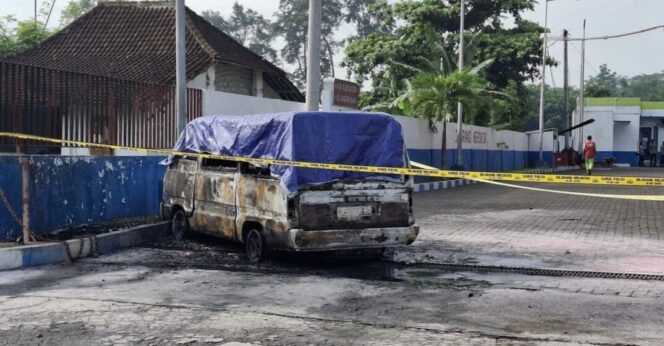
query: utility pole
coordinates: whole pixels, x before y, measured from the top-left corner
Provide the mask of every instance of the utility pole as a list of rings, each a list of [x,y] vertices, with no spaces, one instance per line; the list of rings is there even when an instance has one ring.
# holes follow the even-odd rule
[[[543,138],[544,126],[544,103],[545,81],[546,64],[547,50],[547,42],[548,20],[548,2],[551,0],[545,0],[545,22],[543,38],[542,55],[541,82],[540,94],[539,117],[539,164],[544,163],[543,150],[543,144],[544,136]]]
[[[322,0],[309,0],[309,10],[308,33],[307,51],[306,104],[307,111],[319,111],[320,87],[321,80],[320,76],[321,44],[321,30],[322,8]]]
[[[563,33],[564,49],[564,112],[565,128],[567,129],[571,127],[571,122],[569,108],[569,82],[568,55],[568,31],[564,29]],[[565,133],[564,145],[564,149],[569,148],[570,144],[570,132]]]
[[[46,19],[42,29],[42,33],[44,33],[46,30],[53,10],[56,3],[56,0],[51,1],[51,5]]]
[[[581,123],[584,121],[584,117],[585,95],[584,97],[585,89],[585,48],[586,26],[586,21],[584,18],[583,25],[583,36],[581,52],[580,86],[579,95],[579,102],[578,100],[579,108],[579,117],[578,122]],[[579,148],[579,152],[582,152],[583,148],[583,126],[579,130],[579,137],[578,142]]]
[[[37,2],[39,1],[35,0],[34,3],[34,22],[36,26],[37,23]]]
[[[463,153],[462,149],[463,137],[462,129],[463,117],[463,106],[460,101],[458,104],[457,129],[457,161],[456,165],[459,170],[463,169]],[[461,0],[460,3],[460,39],[459,48],[458,67],[459,71],[462,71],[464,67],[464,35],[465,13],[465,0]]]
[[[187,107],[186,102],[186,66],[185,43],[185,0],[175,0],[176,34],[176,100],[177,122],[177,129],[179,133],[183,133],[187,122],[187,116],[186,111]]]

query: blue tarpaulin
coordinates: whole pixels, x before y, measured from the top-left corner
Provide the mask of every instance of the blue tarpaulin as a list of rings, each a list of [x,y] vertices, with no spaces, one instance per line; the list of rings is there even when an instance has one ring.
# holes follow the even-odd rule
[[[262,158],[308,162],[397,167],[405,167],[405,148],[401,125],[392,117],[386,114],[357,112],[290,112],[270,114],[233,116],[207,116],[196,119],[188,124],[174,147],[174,151],[206,153],[241,157]],[[297,192],[300,186],[338,181],[368,178],[389,181],[401,180],[400,177],[367,173],[302,168],[286,166],[270,166],[271,175],[281,178],[283,184],[291,195]],[[164,163],[169,164],[173,158],[169,157]]]

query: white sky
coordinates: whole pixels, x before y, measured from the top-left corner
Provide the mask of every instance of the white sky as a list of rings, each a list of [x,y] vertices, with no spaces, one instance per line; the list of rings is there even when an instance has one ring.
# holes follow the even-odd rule
[[[597,36],[627,32],[664,24],[664,0],[556,0],[549,2],[549,27],[553,36],[561,35],[564,28],[568,29],[572,37],[581,37],[583,18],[587,19],[587,36]],[[609,67],[620,74],[630,76],[664,71],[664,29],[626,38],[603,41],[588,42],[586,48],[586,75],[595,75],[601,63],[607,63]],[[30,18],[33,14],[33,0],[0,0],[0,16],[13,14],[22,19]],[[186,5],[198,12],[209,9],[228,15],[235,0],[186,0]],[[279,0],[238,0],[242,5],[253,9],[270,18],[278,8]],[[570,79],[572,85],[578,85],[580,62],[579,52],[581,42],[575,42],[569,47],[570,63]],[[562,64],[554,69],[552,76],[557,86],[562,86],[563,78],[562,66],[563,44],[559,42],[550,47],[550,54]],[[535,11],[523,15],[530,20],[544,24],[544,0],[540,1]],[[58,24],[58,14],[68,0],[57,0],[51,24]],[[342,37],[348,34],[348,28],[343,28],[338,36]],[[552,83],[550,74],[546,83]],[[335,61],[341,61],[338,56]]]
[[[557,0],[549,2],[549,27],[553,36],[562,36],[562,31],[566,28],[572,37],[582,37],[583,19],[587,19],[586,32],[587,37],[630,32],[654,26],[664,25],[664,1],[660,0]],[[632,76],[664,71],[664,30],[661,29],[640,35],[604,41],[589,41],[586,45],[586,76],[595,75],[600,65],[605,63],[613,70],[622,75]],[[580,42],[573,42],[569,48],[570,74],[571,85],[577,85],[580,78],[580,54],[576,51],[581,49]],[[561,41],[550,47],[550,54],[561,63],[554,70],[553,77],[557,86],[563,86],[563,45]],[[544,1],[540,1],[535,11],[526,14],[524,18],[544,24]],[[546,83],[551,84],[551,77],[549,76]]]

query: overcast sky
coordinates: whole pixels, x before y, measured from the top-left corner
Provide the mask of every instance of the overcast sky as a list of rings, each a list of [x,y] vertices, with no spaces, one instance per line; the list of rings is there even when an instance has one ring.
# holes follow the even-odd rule
[[[557,0],[549,2],[549,27],[552,35],[559,36],[565,28],[569,30],[572,37],[581,37],[583,18],[587,19],[587,37],[634,31],[653,26],[664,25],[664,0]],[[664,71],[664,29],[648,33],[614,40],[588,42],[586,48],[586,75],[595,75],[601,64],[606,63],[612,69],[623,75],[632,76]],[[33,15],[33,2],[26,0],[0,0],[0,16],[13,14],[25,20]],[[229,14],[234,0],[186,0],[186,5],[198,12],[208,9],[219,11],[225,15]],[[238,2],[269,17],[278,9],[278,0],[238,0]],[[578,85],[580,64],[579,51],[581,47],[580,42],[573,42],[569,48],[570,62],[570,77],[572,85]],[[524,15],[529,20],[544,24],[544,0],[540,1],[535,10]],[[563,80],[562,64],[547,76],[547,83],[552,85],[552,78],[555,85],[562,86]],[[562,63],[563,49],[562,42],[555,42],[550,48],[550,54],[557,60]],[[59,12],[68,0],[57,0],[51,23],[57,25]],[[341,32],[340,36],[345,36],[348,32]]]

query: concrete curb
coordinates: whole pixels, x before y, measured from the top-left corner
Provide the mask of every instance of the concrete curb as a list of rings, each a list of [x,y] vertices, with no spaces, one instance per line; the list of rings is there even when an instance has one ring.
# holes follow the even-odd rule
[[[478,184],[478,182],[473,180],[465,179],[455,179],[446,181],[414,184],[414,192],[419,192],[439,190],[444,190],[463,186],[465,185]],[[538,169],[526,171],[520,173],[534,174],[538,174],[555,173],[579,169],[579,166],[566,166],[553,169],[555,168]]]
[[[0,249],[0,270],[7,270],[39,266],[43,265],[70,262],[72,258],[83,258],[91,255],[93,242],[92,237],[75,239],[62,242],[50,243]],[[97,254],[107,254],[121,249],[138,245],[161,238],[168,233],[168,221],[154,224],[143,225],[108,233],[98,235],[95,242],[96,244]],[[69,256],[65,247],[69,247]]]

